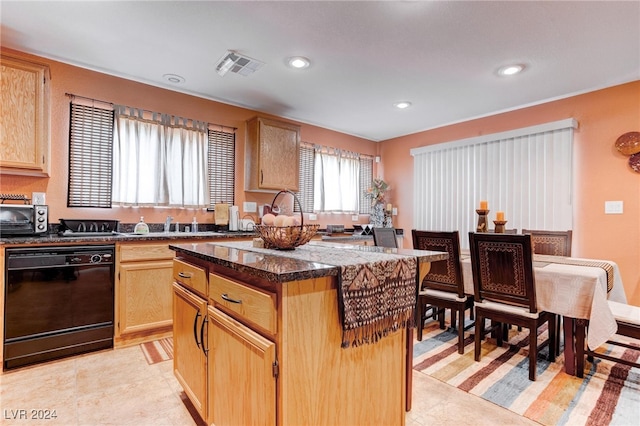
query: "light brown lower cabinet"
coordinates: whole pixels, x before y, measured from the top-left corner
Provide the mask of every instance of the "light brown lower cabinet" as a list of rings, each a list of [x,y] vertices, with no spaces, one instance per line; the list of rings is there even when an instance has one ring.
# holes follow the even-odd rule
[[[124,346],[164,337],[170,336],[172,327],[172,304],[171,289],[173,261],[174,252],[168,248],[168,243],[124,243],[117,246],[116,315],[115,346]]]
[[[208,379],[210,384],[209,401],[209,423],[219,426],[228,425],[268,425],[272,426],[276,424],[276,379],[273,372],[278,370],[275,361],[276,351],[274,343],[264,338],[247,327],[210,305],[208,309],[208,358]]]
[[[207,304],[206,300],[188,291],[178,284],[174,282],[173,287],[173,347],[174,351],[173,366],[175,376],[201,417],[207,420],[207,361],[206,348],[203,343],[207,341]]]

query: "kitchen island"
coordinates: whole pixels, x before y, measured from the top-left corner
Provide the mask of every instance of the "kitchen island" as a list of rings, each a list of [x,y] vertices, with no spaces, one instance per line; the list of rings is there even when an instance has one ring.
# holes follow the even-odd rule
[[[174,373],[202,418],[209,424],[330,425],[402,425],[410,396],[412,329],[399,320],[391,323],[386,331],[375,336],[369,334],[359,340],[345,339],[344,302],[340,288],[345,279],[345,264],[414,264],[410,293],[415,304],[416,278],[420,281],[428,271],[431,262],[446,259],[447,253],[351,245],[313,241],[292,251],[281,251],[253,248],[251,242],[222,242],[169,245],[176,253],[174,264]],[[383,304],[393,305],[395,292]]]

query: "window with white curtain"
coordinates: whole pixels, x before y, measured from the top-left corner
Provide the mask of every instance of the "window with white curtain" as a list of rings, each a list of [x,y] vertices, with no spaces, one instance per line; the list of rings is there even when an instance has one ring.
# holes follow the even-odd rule
[[[349,191],[340,191],[340,197],[357,197],[346,200],[342,205],[346,206],[358,206],[353,210],[344,210],[348,212],[370,213],[372,203],[366,198],[367,190],[371,187],[373,179],[373,157],[369,155],[344,152],[340,153],[337,149],[319,146],[304,141],[300,147],[300,190],[297,195],[304,212],[339,211],[343,210],[324,210],[315,207],[330,207],[343,201],[337,197],[328,204],[322,205],[323,193],[338,194],[333,190],[335,182],[343,179],[346,185],[351,185],[354,180],[353,173],[357,173],[358,187],[351,187]],[[345,176],[342,177],[335,175],[325,180],[323,170],[322,153],[335,156],[335,166],[340,163],[337,157],[341,155],[344,161]],[[316,194],[320,198],[319,205],[315,206]],[[357,166],[353,161],[359,162]],[[357,167],[357,172],[353,169]]]
[[[314,210],[328,212],[357,212],[359,208],[360,168],[359,154],[336,149],[328,150],[319,147],[315,150],[314,161]]]
[[[481,200],[487,200],[490,212],[488,218],[491,229],[497,211],[504,211],[507,229],[526,229],[567,230],[572,229],[572,159],[573,129],[577,128],[577,123],[573,118],[506,132],[412,149],[411,154],[414,158],[414,229],[445,231],[460,230],[461,246],[468,248],[468,232],[475,232],[478,217],[475,211],[479,206]]]
[[[132,107],[115,106],[113,203],[122,205],[133,206],[205,207],[207,203],[207,123],[161,114],[154,114],[150,118],[144,116],[144,111]]]
[[[114,106],[103,101],[89,100],[104,104],[108,108],[98,108],[77,103],[72,101],[69,137],[69,174],[68,207],[110,207],[114,205],[137,206],[164,206],[197,208],[212,207],[215,202],[234,204],[235,170],[235,129],[227,132],[223,126],[220,130],[212,130],[207,123],[128,107]]]

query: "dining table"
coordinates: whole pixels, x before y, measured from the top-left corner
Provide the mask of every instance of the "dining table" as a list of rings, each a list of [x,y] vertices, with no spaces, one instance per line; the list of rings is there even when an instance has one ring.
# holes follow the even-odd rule
[[[626,304],[627,301],[618,265],[614,262],[607,260],[554,256],[533,254],[533,264],[537,307],[539,311],[546,311],[563,316],[565,342],[564,347],[564,355],[565,373],[576,376],[576,329],[588,323],[587,346],[593,350],[605,343],[617,330],[617,323],[607,301],[609,300]],[[468,250],[463,250],[460,257],[462,269],[465,294],[474,295],[474,287],[470,255]]]

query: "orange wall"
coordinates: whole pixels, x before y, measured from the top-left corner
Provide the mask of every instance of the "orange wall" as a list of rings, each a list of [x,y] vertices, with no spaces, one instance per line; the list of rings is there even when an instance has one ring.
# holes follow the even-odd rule
[[[148,223],[162,223],[168,214],[182,224],[190,223],[194,213],[200,223],[213,223],[213,213],[202,210],[158,208],[127,208],[121,207],[110,209],[67,208],[66,203],[68,168],[68,148],[69,99],[65,93],[167,113],[237,128],[236,135],[236,202],[243,216],[242,201],[255,201],[259,204],[271,204],[274,194],[244,192],[244,159],[245,125],[246,120],[261,113],[254,111],[175,92],[18,52],[8,49],[2,49],[7,53],[49,64],[51,73],[51,176],[46,178],[0,175],[0,193],[25,194],[30,197],[32,192],[46,192],[50,213],[49,221],[56,224],[60,218],[78,219],[89,218],[118,219],[122,222],[137,222],[142,215]],[[314,126],[299,123],[301,127],[301,140],[312,143],[346,149],[375,156],[378,147],[375,142]],[[323,228],[327,223],[351,224],[351,215],[322,214],[317,216]],[[361,215],[360,222],[367,223],[369,217]]]
[[[632,304],[640,305],[640,175],[629,168],[626,157],[617,152],[613,145],[617,137],[629,131],[640,131],[640,81],[515,111],[418,133],[377,143],[314,126],[301,124],[301,137],[303,141],[341,148],[382,157],[373,176],[383,176],[391,185],[390,200],[399,209],[394,224],[408,233],[413,226],[413,160],[409,152],[411,148],[514,129],[572,117],[578,120],[579,128],[575,134],[575,161],[576,165],[573,252],[575,256],[610,259],[618,263],[621,270],[627,296]],[[59,218],[116,218],[124,222],[136,222],[141,214],[150,223],[161,223],[168,214],[181,223],[190,222],[195,211],[187,209],[118,208],[110,209],[70,209],[66,207],[69,104],[68,93],[236,127],[237,161],[236,202],[241,208],[243,200],[269,204],[274,196],[244,192],[244,145],[245,121],[259,113],[253,111],[171,91],[4,49],[8,52],[51,64],[51,176],[47,178],[0,175],[0,192],[30,194],[34,191],[47,193],[51,222],[57,222]],[[320,225],[331,223],[351,225],[351,215],[319,214]],[[604,200],[623,200],[624,215],[604,215]],[[214,222],[212,213],[197,211],[198,220],[202,223]],[[361,215],[357,223],[368,223],[368,217]]]
[[[392,202],[400,207],[395,225],[409,231],[413,225],[413,159],[410,155],[410,149],[418,147],[515,129],[567,118],[575,118],[579,124],[574,141],[574,161],[575,165],[573,235],[572,255],[580,257],[608,259],[616,262],[620,268],[626,293],[630,303],[640,306],[640,174],[633,172],[627,163],[628,157],[621,154],[613,146],[618,136],[631,131],[640,131],[640,80],[602,90],[501,114],[422,132],[381,142],[380,156],[384,165],[384,176],[393,188],[391,196]],[[604,215],[604,201],[623,200],[625,212],[621,215]]]

